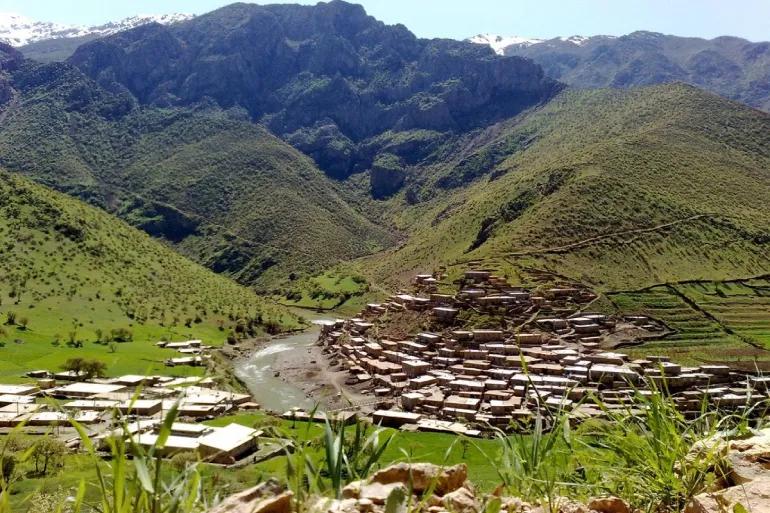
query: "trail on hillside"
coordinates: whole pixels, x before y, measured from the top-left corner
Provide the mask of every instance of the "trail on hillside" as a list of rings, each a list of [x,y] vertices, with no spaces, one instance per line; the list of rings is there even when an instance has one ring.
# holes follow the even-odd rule
[[[603,242],[608,239],[630,235],[638,235],[655,232],[667,229],[676,225],[697,220],[703,218],[710,217],[712,214],[699,214],[689,217],[673,221],[648,228],[644,228],[621,231],[593,237],[574,242],[569,244],[550,248],[540,249],[518,252],[510,252],[505,256],[516,257],[553,253],[562,253],[570,251],[574,249]],[[637,240],[637,236],[630,239],[614,242],[616,244],[629,244]]]

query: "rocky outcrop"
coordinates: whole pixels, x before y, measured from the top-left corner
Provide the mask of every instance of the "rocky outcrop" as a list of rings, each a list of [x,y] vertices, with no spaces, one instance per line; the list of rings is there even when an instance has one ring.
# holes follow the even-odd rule
[[[404,184],[406,176],[405,165],[404,161],[396,155],[390,154],[379,155],[373,164],[370,175],[371,192],[373,197],[379,199],[387,198],[397,192]]]
[[[13,94],[11,82],[7,74],[14,71],[20,67],[23,61],[23,57],[21,53],[9,45],[0,42],[0,106],[10,100]]]
[[[11,72],[17,70],[21,65],[24,59],[21,53],[10,45],[0,42],[0,72]]]
[[[422,493],[431,489],[437,494],[442,495],[455,491],[462,487],[467,479],[467,466],[463,464],[444,468],[431,464],[419,463],[410,465],[405,463],[401,463],[379,471],[372,476],[370,481],[374,483],[388,484],[395,483],[406,483],[410,485],[413,492]]]
[[[223,108],[243,107],[257,120],[315,159],[318,164],[336,178],[368,168],[359,161],[358,145],[387,131],[403,132],[419,129],[456,132],[482,126],[514,115],[528,107],[549,98],[562,86],[544,75],[539,66],[525,58],[496,56],[491,49],[468,42],[418,39],[402,25],[388,26],[367,15],[362,6],[336,1],[315,6],[234,4],[181,24],[170,26],[148,25],[83,45],[68,61],[109,89],[128,88],[142,103],[161,106],[196,103],[211,97]]]
[[[291,513],[292,509],[292,493],[284,491],[276,479],[272,479],[255,487],[230,497],[219,505],[208,511],[208,513]]]
[[[723,471],[724,477],[713,490],[696,496],[686,509],[684,513],[732,513],[736,511],[736,505],[740,505],[747,511],[753,513],[770,513],[770,429],[765,429],[758,435],[744,440],[720,441],[707,448],[712,452],[722,454],[728,467]],[[704,447],[696,447],[695,453],[703,453]]]

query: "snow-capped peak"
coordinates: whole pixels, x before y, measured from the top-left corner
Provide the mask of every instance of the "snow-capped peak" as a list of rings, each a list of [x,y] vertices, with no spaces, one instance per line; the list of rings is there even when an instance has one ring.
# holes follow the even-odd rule
[[[33,21],[19,14],[14,13],[0,12],[0,41],[15,46],[23,46],[27,44],[50,39],[71,38],[92,35],[106,36],[153,22],[164,24],[170,24],[191,19],[194,15],[178,13],[155,15],[137,15],[115,22],[92,26]]]
[[[505,48],[515,45],[525,46],[524,47],[543,42],[541,39],[526,38],[516,36],[506,37],[490,34],[479,34],[467,40],[473,43],[490,45],[498,55],[504,55]]]
[[[588,42],[590,38],[586,36],[575,35],[567,38],[563,37],[558,38],[562,41],[569,42],[575,44],[579,46],[582,46]]]

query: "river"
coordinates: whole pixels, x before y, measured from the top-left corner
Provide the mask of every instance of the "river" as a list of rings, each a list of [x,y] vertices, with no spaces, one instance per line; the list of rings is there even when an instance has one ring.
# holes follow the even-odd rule
[[[263,409],[282,413],[293,407],[298,407],[308,410],[313,409],[316,403],[307,396],[303,390],[274,376],[275,371],[273,367],[277,360],[279,354],[304,348],[313,345],[318,336],[318,330],[314,329],[303,333],[271,341],[263,348],[259,350],[249,358],[235,364],[235,373],[247,386],[255,400],[261,405]]]

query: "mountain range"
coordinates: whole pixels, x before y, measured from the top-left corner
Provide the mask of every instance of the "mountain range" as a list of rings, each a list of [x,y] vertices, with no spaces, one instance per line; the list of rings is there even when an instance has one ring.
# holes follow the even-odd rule
[[[621,37],[603,36],[558,38],[543,40],[485,35],[473,37],[469,41],[490,45],[499,55],[528,57],[541,65],[547,75],[573,86],[584,88],[632,88],[680,81],[689,83],[723,96],[765,110],[770,110],[770,42],[751,42],[741,38],[725,36],[709,40],[689,37],[680,37],[653,32],[639,31]]]
[[[631,288],[678,280],[744,277],[770,272],[770,263],[763,257],[770,242],[770,209],[764,200],[770,191],[769,115],[683,83],[595,90],[569,87],[528,56],[499,55],[488,44],[417,37],[402,25],[387,25],[368,15],[362,7],[337,0],[312,6],[236,4],[175,24],[151,23],[86,42],[62,62],[38,63],[8,45],[0,47],[0,165],[102,209],[158,238],[183,255],[265,292],[275,292],[332,267],[344,267],[377,283],[401,283],[419,271],[447,265],[452,273],[474,262],[514,276],[522,266],[544,270],[601,289]],[[518,53],[557,46],[618,55],[625,38],[570,38],[546,42],[518,41]],[[631,38],[656,46],[656,36]]]
[[[7,12],[0,12],[0,42],[17,47],[48,40],[79,38],[90,36],[100,37],[152,23],[170,24],[191,19],[193,15],[178,13],[155,15],[136,15],[121,20],[100,25],[83,25],[33,21],[21,15]]]

